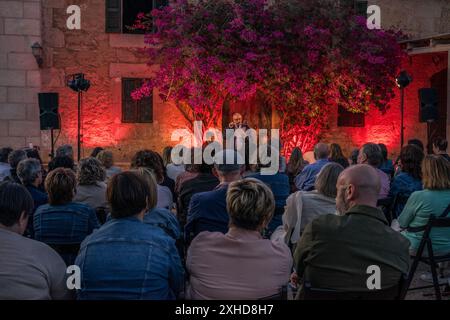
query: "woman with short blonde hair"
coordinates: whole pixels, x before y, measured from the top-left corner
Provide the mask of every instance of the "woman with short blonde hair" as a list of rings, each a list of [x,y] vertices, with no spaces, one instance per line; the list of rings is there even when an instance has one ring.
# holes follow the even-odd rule
[[[398,219],[401,228],[416,227],[421,227],[426,225],[431,215],[440,216],[450,203],[450,162],[437,155],[427,155],[422,162],[422,170],[424,190],[412,193]],[[438,228],[430,233],[434,254],[439,255],[450,253],[450,234],[448,228]],[[403,235],[409,239],[411,243],[411,249],[413,252],[417,250],[424,232],[412,232],[404,231]]]

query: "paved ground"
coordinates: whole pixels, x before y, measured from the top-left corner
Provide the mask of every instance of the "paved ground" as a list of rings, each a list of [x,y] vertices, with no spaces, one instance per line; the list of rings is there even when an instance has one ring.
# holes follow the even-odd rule
[[[406,298],[406,300],[435,300],[436,298],[434,294],[434,288],[424,289],[420,290],[408,291]],[[429,285],[432,283],[422,281],[419,276],[425,272],[430,272],[430,267],[424,264],[420,264],[415,274],[411,287],[415,287]],[[447,267],[445,274],[446,276],[450,276],[450,269]],[[441,297],[444,300],[450,300],[450,295]]]

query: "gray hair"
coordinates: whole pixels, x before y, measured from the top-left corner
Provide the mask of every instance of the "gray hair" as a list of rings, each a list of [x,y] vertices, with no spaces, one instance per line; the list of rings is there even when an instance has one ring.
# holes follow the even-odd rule
[[[383,160],[382,151],[379,145],[374,143],[367,143],[365,144],[364,144],[361,150],[362,153],[366,155],[368,164],[375,167],[379,167],[382,164]]]
[[[56,153],[56,157],[67,156],[73,159],[74,155],[73,147],[72,146],[68,144],[65,144],[57,148]]]
[[[329,149],[328,145],[324,143],[317,143],[314,148],[314,155],[316,160],[325,159],[329,157],[330,150]]]
[[[336,163],[328,163],[322,168],[316,178],[315,184],[315,188],[319,193],[331,198],[335,198],[337,194],[337,189],[336,185],[339,176],[344,169],[340,164]]]
[[[29,185],[35,182],[36,179],[38,178],[42,171],[42,168],[40,163],[38,159],[28,158],[30,159],[25,159],[19,162],[17,169],[17,174],[23,185]]]
[[[8,163],[10,164],[11,168],[17,168],[19,162],[27,158],[26,152],[23,150],[19,149],[11,152],[8,157]]]

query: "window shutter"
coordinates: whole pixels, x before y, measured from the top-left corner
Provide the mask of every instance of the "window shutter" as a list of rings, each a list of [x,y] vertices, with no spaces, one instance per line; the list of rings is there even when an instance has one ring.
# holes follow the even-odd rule
[[[337,122],[338,127],[364,127],[365,125],[365,114],[363,113],[354,113],[349,111],[340,105],[338,108],[338,124]]]
[[[105,29],[106,33],[121,33],[122,31],[122,18],[121,20],[122,12],[122,1],[120,0],[106,0],[105,4],[106,8],[105,17]]]
[[[163,7],[168,5],[169,3],[169,1],[167,0],[153,0],[153,9],[159,9]]]
[[[357,15],[364,16],[366,17],[367,15],[368,1],[356,1],[355,6],[355,10]]]
[[[149,123],[153,122],[153,96],[145,97],[140,100],[135,100],[131,97],[131,93],[136,89],[142,86],[144,79],[136,78],[122,78],[122,123]]]

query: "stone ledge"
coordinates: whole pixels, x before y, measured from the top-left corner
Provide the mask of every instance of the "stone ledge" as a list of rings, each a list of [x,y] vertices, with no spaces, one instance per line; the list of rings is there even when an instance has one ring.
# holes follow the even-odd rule
[[[144,48],[145,46],[144,39],[144,35],[126,34],[109,34],[109,43],[111,47],[139,48]]]

